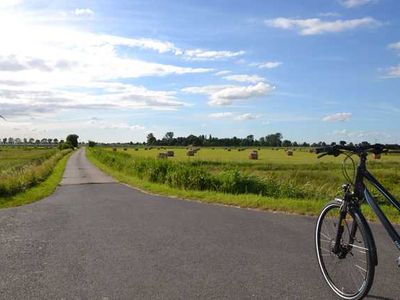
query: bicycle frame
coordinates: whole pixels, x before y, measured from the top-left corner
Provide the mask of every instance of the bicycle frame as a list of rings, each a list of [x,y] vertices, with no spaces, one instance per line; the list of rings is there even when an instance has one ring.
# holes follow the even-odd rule
[[[364,198],[372,209],[386,230],[398,249],[400,251],[400,237],[399,235],[380,207],[375,199],[367,188],[364,183],[364,178],[373,186],[378,190],[381,195],[383,195],[400,213],[400,202],[389,192],[385,189],[382,185],[366,168],[366,162],[367,154],[365,153],[360,156],[360,163],[357,169],[355,184],[355,195],[360,199]]]

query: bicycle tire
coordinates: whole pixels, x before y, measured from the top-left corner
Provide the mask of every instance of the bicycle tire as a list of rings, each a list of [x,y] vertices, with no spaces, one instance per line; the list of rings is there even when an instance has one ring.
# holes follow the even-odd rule
[[[345,228],[341,242],[341,246],[351,248],[351,250],[342,258],[332,252],[337,230],[334,224],[338,222],[340,210],[343,200],[336,199],[329,202],[322,210],[316,224],[315,233],[315,248],[320,269],[326,282],[334,293],[343,299],[350,300],[357,300],[361,299],[368,294],[373,282],[375,271],[375,262],[374,255],[376,255],[373,238],[370,231],[367,223],[359,210],[351,207],[347,213],[347,217],[344,222]],[[344,261],[348,264],[353,263],[357,276],[342,271],[338,276],[334,276],[339,265],[345,266]],[[357,240],[350,244],[346,244],[346,235],[350,236],[349,222],[351,222],[356,222],[357,229],[355,235]],[[360,286],[351,291],[349,281],[356,282],[355,277],[361,277]],[[329,228],[329,222],[334,225],[330,235],[322,231],[325,227]],[[360,258],[365,258],[365,265],[360,266],[362,259],[354,258],[356,254],[360,254]],[[333,268],[326,266],[331,261],[335,263]],[[332,213],[332,218],[329,219],[329,213]],[[359,245],[355,245],[356,241]]]

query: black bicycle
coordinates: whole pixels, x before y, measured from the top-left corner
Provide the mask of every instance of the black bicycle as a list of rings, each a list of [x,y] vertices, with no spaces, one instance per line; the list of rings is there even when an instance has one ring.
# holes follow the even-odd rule
[[[371,230],[360,208],[361,204],[366,201],[381,222],[399,250],[400,250],[400,237],[396,230],[383,212],[378,203],[366,186],[364,181],[367,181],[374,187],[400,212],[400,204],[367,169],[366,163],[368,154],[372,153],[377,156],[390,152],[399,152],[400,145],[363,145],[352,146],[339,145],[317,148],[316,152],[321,157],[327,155],[338,156],[342,154],[346,156],[343,162],[343,172],[349,183],[342,186],[344,194],[342,199],[337,198],[329,202],[322,210],[317,221],[315,232],[315,247],[320,269],[326,282],[335,293],[343,299],[362,299],[369,291],[374,280],[375,267],[378,263],[376,246]],[[354,165],[354,179],[350,178],[346,166],[349,159]],[[358,155],[360,164],[356,167],[352,155]],[[400,256],[396,261],[400,268]]]

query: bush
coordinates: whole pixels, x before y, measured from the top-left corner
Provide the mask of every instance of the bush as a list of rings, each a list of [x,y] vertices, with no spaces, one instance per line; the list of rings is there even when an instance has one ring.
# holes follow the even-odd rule
[[[62,142],[64,143],[60,143],[58,146],[59,150],[74,149],[73,145],[71,143],[67,142]]]

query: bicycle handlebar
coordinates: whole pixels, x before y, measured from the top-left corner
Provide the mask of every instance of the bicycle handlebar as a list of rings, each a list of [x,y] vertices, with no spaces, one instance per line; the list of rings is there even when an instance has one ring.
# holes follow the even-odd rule
[[[359,155],[363,153],[370,152],[377,154],[384,153],[394,150],[400,151],[400,145],[394,144],[387,144],[385,145],[381,144],[365,145],[362,144],[358,145],[352,145],[354,146],[346,145],[336,145],[316,148],[315,151],[316,154],[321,154],[319,158],[326,155],[332,155],[337,156],[345,152],[351,152]]]

